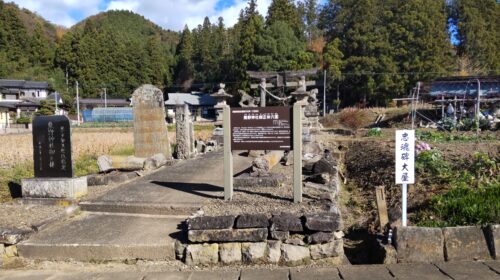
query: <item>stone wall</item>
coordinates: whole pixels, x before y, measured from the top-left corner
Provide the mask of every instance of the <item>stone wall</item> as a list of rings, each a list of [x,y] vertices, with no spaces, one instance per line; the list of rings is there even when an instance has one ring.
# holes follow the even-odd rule
[[[492,225],[482,228],[478,226],[468,226],[437,228],[419,227],[400,227],[395,229],[394,243],[397,253],[397,262],[402,263],[453,261],[464,261],[498,259],[498,254],[500,243],[499,225]]]
[[[307,264],[312,261],[319,260],[326,260],[334,264],[340,264],[344,261],[343,240],[340,216],[334,213],[325,212],[300,216],[288,213],[274,215],[270,218],[263,214],[248,214],[236,216],[206,216],[190,218],[187,222],[188,227],[187,234],[188,244],[178,244],[178,258],[183,259],[189,265],[238,264],[238,263],[253,264],[271,263],[292,266]]]

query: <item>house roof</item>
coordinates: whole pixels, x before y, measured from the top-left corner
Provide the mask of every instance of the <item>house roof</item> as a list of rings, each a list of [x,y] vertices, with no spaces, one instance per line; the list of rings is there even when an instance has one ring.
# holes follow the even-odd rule
[[[13,102],[3,101],[1,102],[0,103],[0,107],[2,108],[15,109],[18,102]]]
[[[36,81],[16,80],[4,79],[0,79],[0,88],[9,89],[49,89],[49,85],[48,82],[42,81]]]
[[[169,105],[172,106],[185,104],[197,106],[214,106],[217,102],[210,94],[206,93],[168,93],[168,100],[165,101],[165,105]]]
[[[479,94],[483,97],[496,97],[500,96],[500,76],[468,76],[466,77],[449,77],[436,79],[432,82],[429,94],[434,97],[442,97],[440,96],[449,97],[477,97],[478,81],[479,81],[481,93]]]

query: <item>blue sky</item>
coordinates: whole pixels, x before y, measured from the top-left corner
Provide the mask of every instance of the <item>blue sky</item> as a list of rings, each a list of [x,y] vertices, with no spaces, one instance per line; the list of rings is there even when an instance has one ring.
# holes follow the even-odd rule
[[[6,0],[15,2],[20,6],[35,12],[52,22],[64,26],[69,27],[87,17],[107,10],[130,10],[146,17],[162,27],[173,30],[181,30],[186,23],[191,29],[202,23],[205,16],[209,16],[212,22],[215,22],[220,15],[224,18],[226,25],[231,26],[236,23],[240,10],[244,8],[247,4],[247,0]],[[258,8],[261,14],[266,15],[268,7],[272,0],[257,0]],[[326,2],[324,0],[318,2]]]

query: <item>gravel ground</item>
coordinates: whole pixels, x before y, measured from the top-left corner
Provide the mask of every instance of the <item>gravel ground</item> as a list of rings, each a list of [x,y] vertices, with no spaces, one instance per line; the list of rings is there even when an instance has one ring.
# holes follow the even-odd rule
[[[220,200],[210,200],[202,208],[205,215],[236,215],[244,213],[250,214],[263,213],[269,215],[282,212],[302,214],[307,213],[315,213],[330,210],[327,201],[321,199],[319,196],[325,192],[304,188],[303,191],[303,203],[297,204],[293,203],[293,187],[292,182],[293,170],[293,166],[285,166],[281,163],[272,168],[272,173],[281,174],[285,177],[285,183],[279,188],[265,187],[241,188],[239,189],[235,188],[232,202],[227,202]],[[224,195],[222,192],[217,195]]]
[[[118,262],[119,261],[101,262],[92,262],[94,263],[71,261],[37,261],[20,258],[13,258],[6,264],[5,269],[36,270],[61,271],[72,272],[70,271],[85,272],[119,272],[123,271],[140,272],[157,272],[180,271],[230,271],[242,269],[267,269],[271,270],[289,268],[286,266],[281,266],[274,264],[256,264],[252,265],[240,264],[226,265],[204,266],[188,266],[180,261],[156,261],[134,260]],[[330,267],[347,263],[333,263],[327,260],[316,260],[307,265],[295,267],[293,268],[307,268]]]
[[[38,225],[47,220],[48,219],[55,217],[64,213],[64,208],[60,206],[35,205],[33,204],[25,205],[14,202],[6,203],[0,204],[0,228],[14,228],[22,230],[31,230],[33,225]]]

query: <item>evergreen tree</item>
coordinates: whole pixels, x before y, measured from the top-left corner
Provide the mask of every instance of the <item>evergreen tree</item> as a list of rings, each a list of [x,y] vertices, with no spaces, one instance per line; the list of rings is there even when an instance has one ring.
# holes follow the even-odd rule
[[[248,5],[240,15],[238,26],[240,32],[239,36],[240,40],[238,50],[238,56],[236,72],[236,76],[240,84],[240,88],[247,90],[249,89],[249,83],[246,71],[249,70],[259,70],[255,60],[256,54],[256,50],[259,37],[259,34],[262,34],[264,27],[264,20],[257,10],[256,0],[249,0]]]
[[[42,26],[39,24],[37,24],[34,29],[34,32],[31,41],[30,52],[31,56],[30,60],[33,65],[40,64],[44,66],[51,66],[53,57],[53,52],[50,48],[48,39],[43,33]]]
[[[175,83],[183,86],[186,91],[190,87],[192,82],[194,78],[194,66],[192,61],[193,53],[193,41],[191,33],[187,25],[186,25],[182,33],[181,37],[180,42],[177,49],[177,64],[175,72],[176,74]]]
[[[266,18],[266,26],[270,26],[279,21],[284,22],[290,26],[294,30],[296,37],[302,38],[303,34],[304,27],[298,11],[295,5],[293,0],[273,0],[270,5],[268,9],[268,14]]]
[[[301,42],[295,35],[292,28],[286,23],[281,21],[277,21],[266,29],[262,35],[258,37],[258,39],[255,56],[255,63],[257,68],[261,71],[273,71],[296,70],[308,68],[312,68],[313,55],[305,51],[305,43]]]
[[[391,35],[391,43],[394,47],[393,54],[395,60],[399,62],[399,71],[410,74],[403,76],[404,84],[400,84],[399,88],[399,92],[403,92],[413,86],[418,81],[431,79],[437,76],[447,75],[453,66],[451,50],[452,52],[452,47],[448,32],[446,4],[444,0],[416,0],[412,1],[398,0],[395,3],[394,17],[390,29]]]
[[[496,0],[454,0],[452,6],[453,10],[452,17],[454,23],[458,29],[458,37],[459,43],[458,47],[459,55],[471,60],[473,64],[477,65],[480,71],[484,74],[490,73],[493,74],[500,74],[500,6]]]

